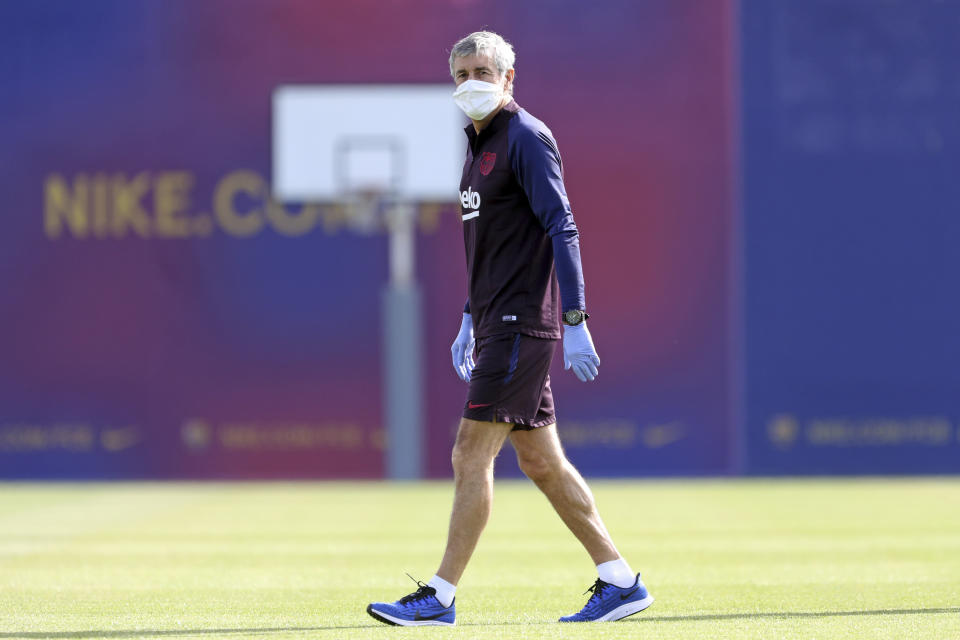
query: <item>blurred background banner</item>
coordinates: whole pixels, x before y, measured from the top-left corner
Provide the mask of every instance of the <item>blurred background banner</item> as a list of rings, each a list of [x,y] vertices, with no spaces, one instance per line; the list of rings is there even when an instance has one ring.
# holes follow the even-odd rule
[[[754,473],[939,473],[960,471],[960,161],[960,3],[928,0],[899,0],[886,2],[747,0],[741,3],[743,92],[746,428],[749,450],[746,467]]]
[[[559,352],[552,373],[561,436],[575,465],[591,476],[960,471],[958,292],[958,47],[954,36],[960,5],[922,0],[870,3],[857,0],[563,1],[453,0],[314,2],[287,0],[0,1],[0,442],[0,478],[376,478],[384,476],[381,303],[388,276],[386,236],[353,231],[342,207],[277,203],[271,199],[271,98],[281,85],[450,83],[447,54],[457,38],[484,27],[501,33],[517,50],[516,101],[551,127],[563,155],[567,187],[580,230],[591,329],[603,362],[598,382],[585,386],[563,369]],[[455,183],[448,199],[418,208],[417,273],[423,302],[425,443],[423,475],[444,478],[466,390],[451,368],[449,347],[458,329],[467,283]],[[507,451],[498,461],[504,476],[520,473]]]

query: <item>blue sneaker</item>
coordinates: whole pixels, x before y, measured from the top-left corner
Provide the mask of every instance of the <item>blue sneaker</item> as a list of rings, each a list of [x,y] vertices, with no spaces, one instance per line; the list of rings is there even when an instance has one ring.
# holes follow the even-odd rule
[[[375,602],[369,605],[366,610],[373,618],[390,625],[407,626],[447,626],[455,624],[455,599],[449,607],[444,607],[435,596],[437,590],[417,580],[418,590],[392,603]]]
[[[575,614],[559,618],[559,622],[615,621],[642,611],[651,605],[655,599],[649,594],[638,573],[636,580],[632,586],[625,588],[621,588],[599,579],[585,593],[592,592],[591,597],[581,611]]]

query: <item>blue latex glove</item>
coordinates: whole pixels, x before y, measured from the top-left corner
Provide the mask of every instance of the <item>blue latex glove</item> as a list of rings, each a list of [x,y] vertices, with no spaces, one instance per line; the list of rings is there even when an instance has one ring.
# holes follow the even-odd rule
[[[564,326],[563,344],[564,360],[564,368],[568,370],[572,368],[576,376],[582,381],[594,380],[597,375],[600,362],[589,331],[585,322],[572,326]]]
[[[473,326],[471,313],[464,313],[463,318],[459,332],[451,348],[452,357],[454,369],[461,380],[469,381],[475,364],[473,355],[475,343]]]

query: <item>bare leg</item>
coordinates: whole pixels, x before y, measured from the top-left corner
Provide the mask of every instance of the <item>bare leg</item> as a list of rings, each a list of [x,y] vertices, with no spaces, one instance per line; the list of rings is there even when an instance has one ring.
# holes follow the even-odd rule
[[[490,515],[493,489],[493,463],[513,425],[508,423],[480,422],[463,418],[460,424],[452,455],[452,460],[455,478],[455,494],[446,548],[437,576],[454,585],[458,584]]]
[[[517,453],[519,465],[523,471],[547,497],[558,514],[571,531],[583,545],[595,564],[616,560],[620,556],[597,510],[592,493],[581,475],[567,459],[562,449],[555,424],[528,431],[515,431],[510,434],[511,441]]]

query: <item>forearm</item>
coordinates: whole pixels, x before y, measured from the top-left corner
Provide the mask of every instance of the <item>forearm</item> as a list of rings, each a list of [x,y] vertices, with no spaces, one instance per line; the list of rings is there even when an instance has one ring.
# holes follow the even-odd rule
[[[574,228],[556,233],[552,237],[555,267],[559,285],[563,312],[576,309],[585,310],[584,280],[582,270],[578,231]]]

